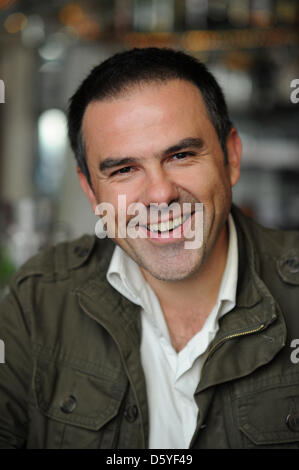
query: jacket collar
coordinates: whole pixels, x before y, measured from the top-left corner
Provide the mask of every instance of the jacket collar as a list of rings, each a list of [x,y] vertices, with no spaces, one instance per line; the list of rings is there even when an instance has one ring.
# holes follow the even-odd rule
[[[271,361],[286,343],[286,325],[280,308],[268,288],[260,277],[259,268],[259,256],[258,247],[254,246],[250,233],[251,221],[242,214],[238,208],[232,207],[232,213],[238,233],[239,261],[239,266],[237,296],[237,303],[235,308],[227,315],[220,320],[220,328],[209,348],[202,372],[201,380],[195,393],[198,393],[211,386],[248,375],[256,369]],[[263,332],[267,329],[267,340],[266,342]]]
[[[107,281],[106,274],[115,244],[110,240],[101,240],[96,245],[96,252],[95,254],[97,261],[96,267],[93,274],[86,283],[76,289],[76,293],[79,297],[80,304],[82,303],[84,307],[88,305],[84,310],[88,313],[92,314],[93,318],[106,328],[114,339],[118,339],[118,343],[125,355],[129,352],[130,348],[128,347],[129,343],[124,332],[125,331],[135,347],[140,342],[141,322],[138,313],[140,308],[128,300],[112,287]]]

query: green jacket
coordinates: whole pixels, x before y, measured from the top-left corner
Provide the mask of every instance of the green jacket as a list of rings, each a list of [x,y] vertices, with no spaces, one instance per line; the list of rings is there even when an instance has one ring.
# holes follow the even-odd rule
[[[5,364],[0,364],[0,448],[96,448],[111,449],[148,448],[149,424],[145,380],[140,359],[141,320],[139,308],[114,290],[106,280],[106,274],[114,243],[91,236],[85,236],[71,243],[63,243],[39,254],[28,262],[17,274],[11,284],[10,291],[0,305],[0,337],[5,343]],[[296,339],[299,347],[299,232],[281,232],[263,228],[233,208],[233,215],[237,229],[240,261],[236,308],[220,320],[220,328],[210,347],[194,397],[199,409],[197,426],[190,448],[299,448],[299,356],[293,346]]]

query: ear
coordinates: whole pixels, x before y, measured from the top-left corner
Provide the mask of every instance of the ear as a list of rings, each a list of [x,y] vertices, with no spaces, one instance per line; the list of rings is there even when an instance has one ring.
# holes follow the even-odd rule
[[[229,133],[226,143],[227,148],[228,168],[231,186],[235,185],[239,179],[240,175],[240,170],[242,150],[242,143],[240,138],[235,128],[232,128]]]
[[[91,205],[93,212],[95,212],[97,204],[96,197],[93,191],[88,182],[87,178],[83,173],[79,167],[77,165],[77,172],[79,180],[80,185],[82,189],[86,195]]]

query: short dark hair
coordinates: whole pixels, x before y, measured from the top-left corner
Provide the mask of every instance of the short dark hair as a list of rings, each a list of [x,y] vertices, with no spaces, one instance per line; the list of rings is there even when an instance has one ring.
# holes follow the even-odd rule
[[[79,167],[86,176],[91,187],[91,181],[86,159],[85,147],[82,132],[82,122],[85,111],[89,103],[103,99],[114,98],[133,86],[141,83],[162,82],[173,79],[179,79],[186,80],[194,84],[199,88],[206,106],[209,116],[218,136],[224,155],[227,162],[226,139],[232,127],[223,93],[215,78],[208,70],[205,65],[193,57],[181,51],[176,51],[172,49],[150,47],[152,48],[137,48],[116,54],[94,68],[71,98],[68,111],[68,121],[69,139]]]

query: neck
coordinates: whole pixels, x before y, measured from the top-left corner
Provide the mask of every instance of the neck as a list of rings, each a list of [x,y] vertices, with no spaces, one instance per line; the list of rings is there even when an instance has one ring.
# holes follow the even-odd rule
[[[164,281],[158,280],[143,270],[143,275],[157,295],[163,312],[168,329],[172,345],[177,352],[184,348],[191,338],[201,330],[206,320],[216,303],[227,259],[228,243],[228,232],[226,224],[219,236],[217,241],[210,254],[200,268],[194,275],[187,279],[179,281]]]

